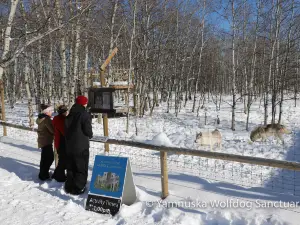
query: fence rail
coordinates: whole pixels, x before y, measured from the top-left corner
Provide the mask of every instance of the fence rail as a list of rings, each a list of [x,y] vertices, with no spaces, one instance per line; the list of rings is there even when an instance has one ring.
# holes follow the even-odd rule
[[[284,169],[295,171],[300,171],[300,163],[297,162],[280,160],[270,159],[248,156],[231,154],[218,152],[212,152],[208,151],[183,148],[163,146],[153,145],[145,143],[128,140],[121,140],[110,138],[106,140],[101,140],[94,138],[90,141],[97,143],[104,143],[108,144],[117,145],[128,146],[137,148],[142,149],[152,150],[160,152],[160,156],[162,187],[162,196],[163,198],[167,197],[168,193],[168,177],[167,162],[168,164],[167,155],[168,153],[180,155],[186,155],[195,156],[212,159],[226,160],[227,161],[256,165]],[[35,132],[37,131],[37,129],[24,126],[20,125],[13,124],[0,121],[0,125],[23,130]]]

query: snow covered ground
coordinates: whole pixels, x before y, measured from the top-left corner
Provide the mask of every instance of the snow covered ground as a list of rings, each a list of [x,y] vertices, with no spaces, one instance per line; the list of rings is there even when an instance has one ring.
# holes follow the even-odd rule
[[[300,201],[300,176],[297,172],[231,162],[222,160],[209,160],[197,157],[170,154],[168,158],[170,195],[166,200],[169,204],[167,209],[165,203],[160,203],[160,168],[158,154],[153,151],[110,145],[110,155],[129,156],[133,166],[133,173],[138,195],[138,199],[136,203],[130,206],[123,205],[120,213],[113,218],[107,215],[101,215],[83,210],[87,192],[82,196],[76,197],[66,194],[60,184],[54,181],[40,182],[37,177],[40,153],[36,146],[36,133],[8,128],[8,138],[2,138],[0,142],[0,190],[0,216],[1,224],[210,224],[299,224],[300,214],[300,206],[295,206],[291,204]],[[298,107],[293,106],[294,102],[286,102],[285,107],[285,113],[283,117],[283,124],[294,131],[292,135],[287,135],[284,146],[278,144],[272,138],[265,143],[249,143],[249,132],[245,131],[246,114],[242,113],[242,102],[237,111],[237,128],[234,132],[230,130],[231,117],[229,105],[225,102],[221,104],[221,111],[216,113],[214,104],[208,104],[208,124],[204,126],[204,110],[200,110],[200,117],[192,113],[190,104],[180,112],[178,118],[173,114],[166,114],[166,105],[163,105],[155,111],[152,117],[139,118],[130,122],[130,134],[125,133],[126,123],[126,118],[115,118],[109,119],[109,133],[111,137],[122,139],[131,139],[150,143],[189,148],[200,149],[194,141],[197,132],[211,130],[218,128],[222,133],[223,140],[222,148],[215,151],[260,157],[295,161],[299,159],[300,144],[299,135],[300,125],[298,121],[300,112]],[[28,125],[26,104],[18,103],[14,109],[7,109],[7,122]],[[250,119],[250,130],[263,122],[263,107],[257,101],[253,106]],[[92,142],[90,162],[90,169],[92,169],[94,155],[103,153],[103,144]],[[94,122],[93,127],[95,135],[102,135],[102,125]],[[220,125],[215,124],[217,114],[221,121]],[[221,203],[217,207],[212,203]]]

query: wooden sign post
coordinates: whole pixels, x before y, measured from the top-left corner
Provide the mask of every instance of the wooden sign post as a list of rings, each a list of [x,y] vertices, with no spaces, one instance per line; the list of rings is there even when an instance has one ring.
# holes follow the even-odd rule
[[[115,47],[109,56],[101,66],[100,69],[100,76],[101,86],[104,87],[105,87],[105,78],[104,76],[105,70],[107,66],[110,62],[113,57],[117,52],[118,49],[116,48]],[[104,136],[108,136],[108,118],[107,113],[104,113],[103,116],[103,122]],[[107,143],[105,143],[105,152],[109,152],[109,144]]]

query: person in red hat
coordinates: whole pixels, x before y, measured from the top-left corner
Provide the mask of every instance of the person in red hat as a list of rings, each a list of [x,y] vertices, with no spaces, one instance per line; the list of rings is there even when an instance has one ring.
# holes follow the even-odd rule
[[[86,107],[88,103],[88,99],[84,96],[79,96],[76,99],[76,103],[72,107],[68,115],[65,120],[65,137],[67,160],[67,179],[64,187],[66,192],[71,194],[78,195],[84,192],[87,181],[88,175],[89,151],[89,139],[93,137],[91,118],[90,114],[87,112]]]

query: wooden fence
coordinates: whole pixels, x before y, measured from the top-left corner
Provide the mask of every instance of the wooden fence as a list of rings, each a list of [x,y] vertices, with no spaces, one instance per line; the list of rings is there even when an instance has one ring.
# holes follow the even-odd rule
[[[153,145],[140,142],[131,141],[125,140],[119,140],[107,137],[109,138],[92,138],[91,141],[96,142],[100,142],[106,144],[110,144],[127,146],[150,150],[159,151],[160,153],[161,173],[162,195],[163,200],[168,196],[168,180],[167,157],[167,153],[197,156],[206,158],[226,160],[228,161],[251,164],[291,170],[296,171],[300,171],[300,163],[296,162],[279,160],[272,159],[268,159],[257,157],[246,156],[217,152],[213,152],[201,150],[197,150],[184,148],[161,146]],[[0,121],[0,125],[24,130],[36,132],[37,129],[9,123],[3,122]]]

